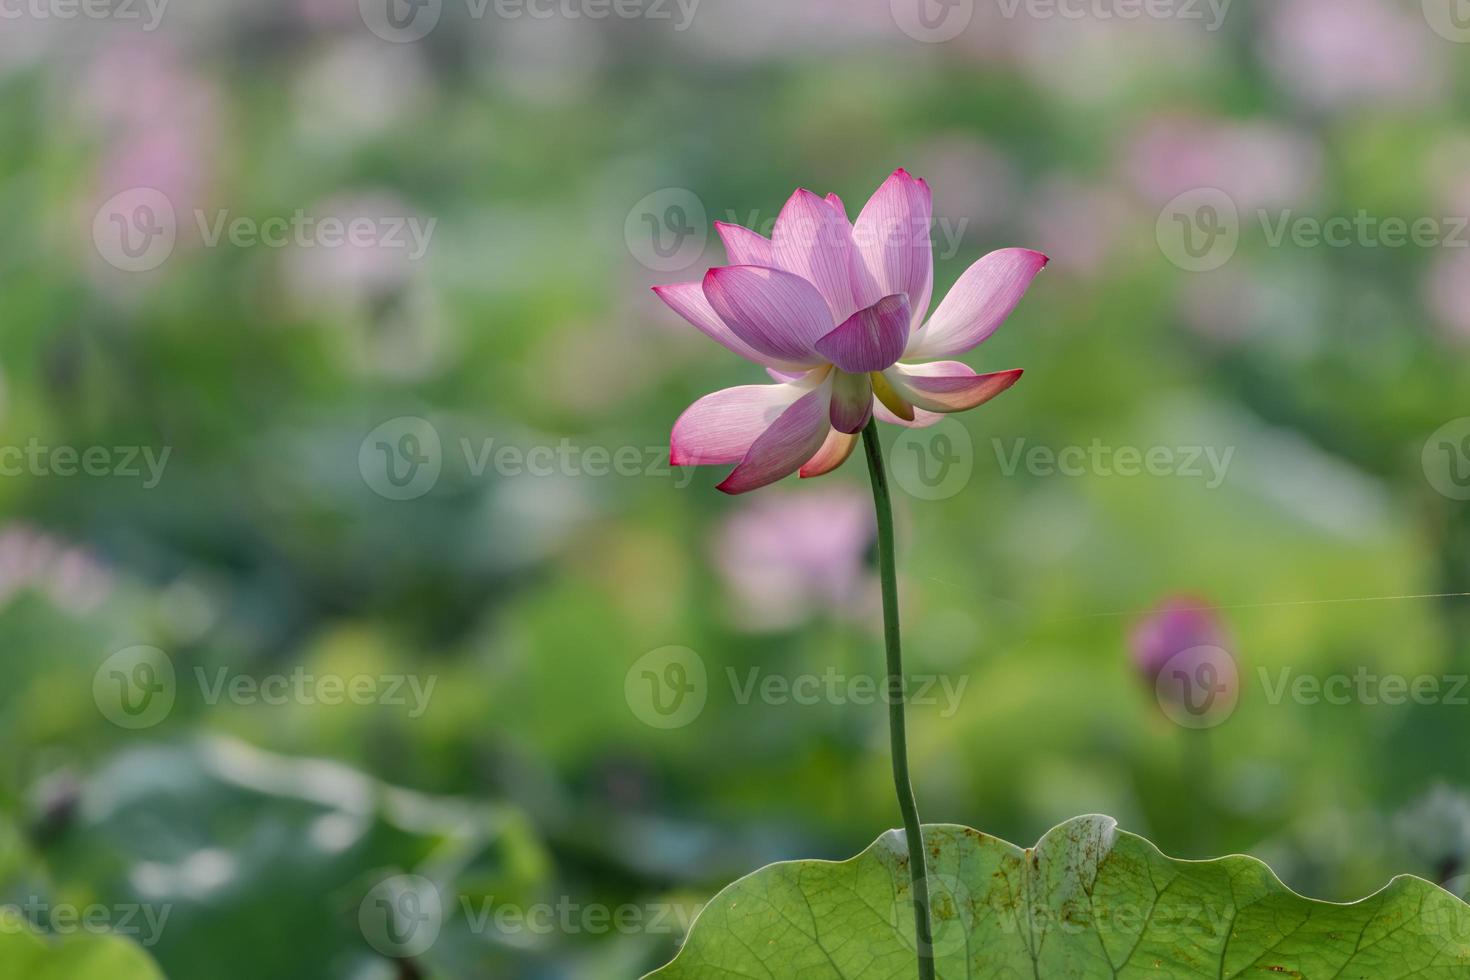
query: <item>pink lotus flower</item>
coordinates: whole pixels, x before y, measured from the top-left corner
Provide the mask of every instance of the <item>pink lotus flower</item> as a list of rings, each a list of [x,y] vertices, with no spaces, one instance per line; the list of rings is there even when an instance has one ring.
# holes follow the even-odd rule
[[[777,383],[724,389],[699,399],[678,418],[671,435],[672,465],[738,465],[717,488],[732,495],[758,489],[797,471],[803,478],[827,474],[846,460],[871,417],[911,427],[929,425],[945,414],[974,408],[1009,388],[1022,375],[1020,369],[980,375],[958,360],[930,360],[964,353],[990,336],[1009,315],[1049,258],[1029,249],[1005,249],[986,255],[969,268],[925,323],[932,292],[931,195],[928,185],[900,168],[878,189],[853,224],[839,198],[798,190],[783,207],[769,239],[740,226],[715,223],[732,265],[710,269],[702,281],[654,287],[661,299],[702,332],[735,353],[766,368]]]
[[[1129,638],[1134,665],[1149,684],[1154,684],[1171,661],[1188,651],[1226,649],[1232,646],[1227,629],[1211,604],[1200,598],[1188,595],[1173,595],[1165,598],[1133,628]]]

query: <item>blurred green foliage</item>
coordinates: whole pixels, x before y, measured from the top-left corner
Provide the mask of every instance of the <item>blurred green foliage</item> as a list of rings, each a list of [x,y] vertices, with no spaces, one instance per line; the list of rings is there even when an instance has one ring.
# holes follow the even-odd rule
[[[1168,192],[1151,185],[1137,146],[1159,119],[1221,129],[1257,124],[1307,148],[1301,158],[1246,147],[1240,166],[1216,148],[1166,173],[1258,170],[1292,189],[1261,198],[1272,214],[1442,216],[1467,176],[1464,54],[1410,15],[1396,22],[1423,50],[1398,69],[1434,73],[1428,93],[1369,93],[1344,103],[1313,101],[1283,75],[1272,5],[1242,3],[1217,33],[1177,24],[985,19],[945,46],[907,38],[879,4],[708,5],[685,33],[656,20],[475,19],[457,7],[419,44],[381,42],[359,20],[304,1],[173,11],[156,34],[125,24],[30,24],[0,42],[0,445],[168,449],[162,477],[60,475],[27,465],[0,478],[4,658],[1,901],[132,907],[172,910],[150,953],[171,978],[630,977],[669,960],[692,910],[727,882],[772,859],[849,857],[894,823],[881,706],[740,702],[729,676],[878,672],[877,608],[860,598],[773,627],[735,602],[721,526],[750,503],[716,494],[717,473],[660,466],[671,423],[705,391],[765,378],[682,323],[646,290],[723,262],[716,239],[684,269],[651,269],[634,206],[670,187],[692,192],[712,220],[768,224],[796,185],[841,193],[852,212],[895,166],[929,178],[956,247],[936,263],[940,290],[992,247],[1036,246],[1057,259],[1004,328],[969,360],[979,369],[1026,368],[1017,388],[961,420],[974,473],[952,496],[899,499],[900,575],[910,669],[967,681],[957,712],[916,704],[911,744],[922,815],[1026,842],[1076,813],[1105,812],[1175,856],[1252,852],[1313,897],[1355,899],[1403,871],[1449,880],[1465,857],[1394,820],[1437,783],[1464,784],[1463,705],[1272,703],[1260,674],[1454,676],[1470,671],[1470,599],[1411,597],[1470,591],[1468,510],[1425,477],[1425,440],[1470,406],[1470,364],[1432,283],[1455,280],[1453,248],[1271,247],[1243,190],[1240,252],[1218,271],[1190,274],[1170,262],[1156,231]],[[1128,663],[1128,628],[1163,595],[1184,591],[1223,606],[1240,666],[1241,703],[1227,723],[1203,733],[1171,725]],[[369,250],[206,244],[194,216],[257,220],[295,214],[434,218],[432,248],[417,263]],[[1029,447],[1207,447],[1232,454],[1224,480],[1006,468],[1017,439]],[[164,190],[178,214],[178,245],[155,271],[119,272],[92,233],[102,202],[140,185]],[[647,725],[624,687],[638,658],[670,644],[697,650],[710,679],[704,711],[677,730]],[[408,501],[384,497],[361,457],[370,432],[404,415],[428,419],[441,442],[442,471],[429,492]],[[443,903],[443,931],[427,952],[396,958],[362,924],[376,887],[402,875],[432,879]],[[406,677],[434,685],[426,706],[208,696],[225,679]],[[146,728],[108,719],[108,658],[140,644],[164,650],[175,673],[173,707]],[[638,475],[508,473],[481,449],[632,447]],[[866,490],[859,465],[773,494]],[[548,929],[476,912],[569,907]],[[641,916],[626,930],[582,916],[588,908]]]

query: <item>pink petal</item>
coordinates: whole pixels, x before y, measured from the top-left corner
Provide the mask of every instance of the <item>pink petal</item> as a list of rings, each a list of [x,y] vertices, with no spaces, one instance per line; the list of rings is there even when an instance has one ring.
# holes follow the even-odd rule
[[[905,358],[926,358],[950,356],[968,351],[991,335],[1016,307],[1031,282],[1049,260],[1047,256],[1029,249],[1011,248],[990,253],[973,264],[958,280],[925,326],[913,333]]]
[[[840,433],[851,434],[860,432],[871,417],[874,399],[872,384],[868,373],[852,374],[841,371],[834,373],[830,416],[832,427]]]
[[[830,380],[804,395],[788,408],[753,443],[738,466],[716,488],[730,494],[744,493],[767,485],[795,472],[820,449],[830,429],[828,420],[831,387]]]
[[[682,413],[674,425],[670,440],[670,464],[675,465],[716,465],[733,463],[742,459],[759,436],[769,428],[783,412],[812,389],[808,386],[780,384],[742,386],[722,390],[702,397]]]
[[[857,308],[852,283],[852,229],[844,216],[825,200],[806,190],[797,190],[777,216],[772,237],[775,265],[814,284],[829,306],[833,322],[841,322]]]
[[[843,433],[832,429],[815,455],[800,468],[799,476],[804,479],[824,475],[834,470],[847,460],[858,442],[859,435]]]
[[[874,296],[902,293],[908,296],[915,326],[922,323],[931,299],[933,280],[933,263],[930,227],[932,216],[932,195],[927,183],[899,169],[886,180],[865,205],[854,226],[853,237],[860,259],[875,292]],[[859,295],[859,303],[869,298]]]
[[[872,306],[857,312],[817,341],[815,345],[817,352],[844,371],[851,373],[861,373],[884,370],[899,359],[907,343],[911,318],[907,296],[899,294],[884,297]]]
[[[835,193],[829,193],[825,199],[843,218],[844,220],[848,220],[846,208],[841,198]]]
[[[766,356],[768,364],[782,370],[793,371],[816,366],[820,361],[813,344],[833,329],[831,315],[823,298],[812,284],[798,276],[781,270],[751,266],[728,266],[709,270],[704,279],[703,290],[709,304],[735,335],[753,349]]]
[[[918,408],[937,413],[952,413],[977,407],[1014,385],[1023,373],[1020,369],[980,375],[961,362],[945,361],[918,365],[896,364],[883,374],[901,397]]]
[[[726,249],[729,265],[751,265],[769,267],[775,267],[771,241],[758,233],[739,225],[716,221],[714,225]]]
[[[707,336],[743,358],[768,367],[778,367],[786,361],[762,354],[736,336],[710,305],[704,294],[702,282],[689,282],[670,285],[653,287],[653,291],[672,309]]]

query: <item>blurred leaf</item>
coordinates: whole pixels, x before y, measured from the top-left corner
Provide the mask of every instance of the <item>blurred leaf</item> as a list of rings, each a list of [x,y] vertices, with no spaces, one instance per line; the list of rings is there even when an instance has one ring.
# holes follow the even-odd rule
[[[1405,876],[1363,901],[1344,906],[1309,900],[1289,891],[1262,862],[1242,855],[1195,863],[1167,858],[1145,839],[1119,831],[1109,817],[1086,815],[1049,831],[1035,849],[1022,849],[967,828],[939,824],[926,828],[936,963],[940,976],[1083,978],[1288,976],[1311,980],[1331,978],[1464,977],[1470,968],[1470,906],[1423,880]],[[806,980],[886,980],[914,975],[915,959],[907,853],[902,836],[894,830],[854,859],[842,863],[800,862],[772,865],[728,887],[703,911],[679,957],[651,977],[673,980],[716,977],[799,976]]]
[[[549,866],[530,824],[512,807],[417,793],[388,785],[333,761],[280,757],[222,737],[186,745],[149,745],[120,754],[84,785],[76,824],[47,849],[47,862],[64,890],[115,902],[137,903],[169,913],[154,948],[159,961],[176,977],[210,976],[218,962],[250,962],[277,980],[365,976],[395,958],[363,930],[362,909],[382,883],[410,874],[429,882],[446,896],[447,912],[486,893],[522,906],[538,896]],[[502,969],[519,955],[483,931],[472,934],[447,913],[442,937],[421,953],[427,966],[449,960],[465,965],[458,975]]]
[[[35,980],[163,980],[164,975],[142,949],[120,937],[84,933],[67,937],[58,942],[48,942],[39,937],[10,910],[0,916],[0,975]]]

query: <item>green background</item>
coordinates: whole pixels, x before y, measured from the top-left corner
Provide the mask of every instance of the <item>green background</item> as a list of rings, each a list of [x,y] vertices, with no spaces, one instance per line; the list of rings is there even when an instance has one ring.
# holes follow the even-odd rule
[[[1028,845],[1064,818],[1100,811],[1178,857],[1250,852],[1310,896],[1350,901],[1407,872],[1453,883],[1467,850],[1465,691],[1424,704],[1270,696],[1280,676],[1434,676],[1447,696],[1470,667],[1470,599],[1412,597],[1470,591],[1470,514],[1451,465],[1470,466],[1469,261],[1468,53],[1414,3],[1235,2],[1215,30],[1203,4],[1155,18],[978,1],[965,31],[940,44],[904,32],[903,0],[703,0],[687,24],[677,6],[643,4],[641,16],[539,15],[445,0],[435,29],[410,44],[377,37],[368,7],[300,2],[169,7],[159,23],[25,16],[5,22],[0,51],[0,446],[48,450],[0,477],[0,626],[7,683],[0,685],[0,900],[171,909],[152,952],[170,978],[631,977],[667,961],[696,907],[732,879],[774,859],[850,857],[895,823],[883,705],[741,694],[729,678],[872,677],[882,663],[870,553],[863,547],[866,477],[857,458],[829,477],[732,499],[713,490],[724,471],[662,466],[673,419],[704,392],[766,378],[683,323],[648,291],[724,262],[713,220],[769,225],[796,186],[843,195],[851,214],[896,166],[929,179],[935,194],[937,295],[989,249],[1026,245],[1054,256],[1014,316],[967,361],[980,370],[1026,369],[1014,390],[945,427],[947,443],[885,431],[895,475],[905,640],[912,671],[964,686],[959,700],[911,707],[911,749],[921,813]],[[1238,707],[1207,732],[1174,725],[1131,665],[1127,635],[1149,608],[1177,593],[1220,607],[1239,669]],[[208,238],[220,216],[256,223],[303,216],[434,220],[427,252]],[[434,880],[443,905],[436,942],[403,963],[363,923],[380,883],[398,874]],[[1168,203],[1196,187],[1221,187],[1238,210],[1239,249],[1216,270],[1181,269]],[[107,201],[151,187],[172,205],[178,241],[156,269],[118,270]],[[687,647],[705,669],[704,708],[677,728],[648,724],[641,657]],[[210,694],[215,678],[292,678],[401,680],[400,698],[337,705]],[[142,644],[164,651],[173,705],[143,728],[116,724],[111,657]],[[1341,246],[1270,234],[1279,221],[1359,215],[1440,222],[1435,242],[1392,247],[1358,230]],[[403,417],[423,419],[439,442],[437,479],[411,500],[386,497],[379,441],[398,444]],[[1071,473],[1009,462],[1019,439],[1027,449],[1167,449],[1170,472],[1129,476],[1090,461]],[[107,473],[66,475],[58,450],[107,449]],[[129,446],[170,453],[157,485],[122,464]],[[505,446],[558,461],[533,473],[493,455]],[[1186,464],[1207,450],[1230,462],[1218,482]],[[959,467],[937,491],[914,467]],[[599,450],[638,462],[603,476]],[[407,682],[435,685],[418,712]]]

